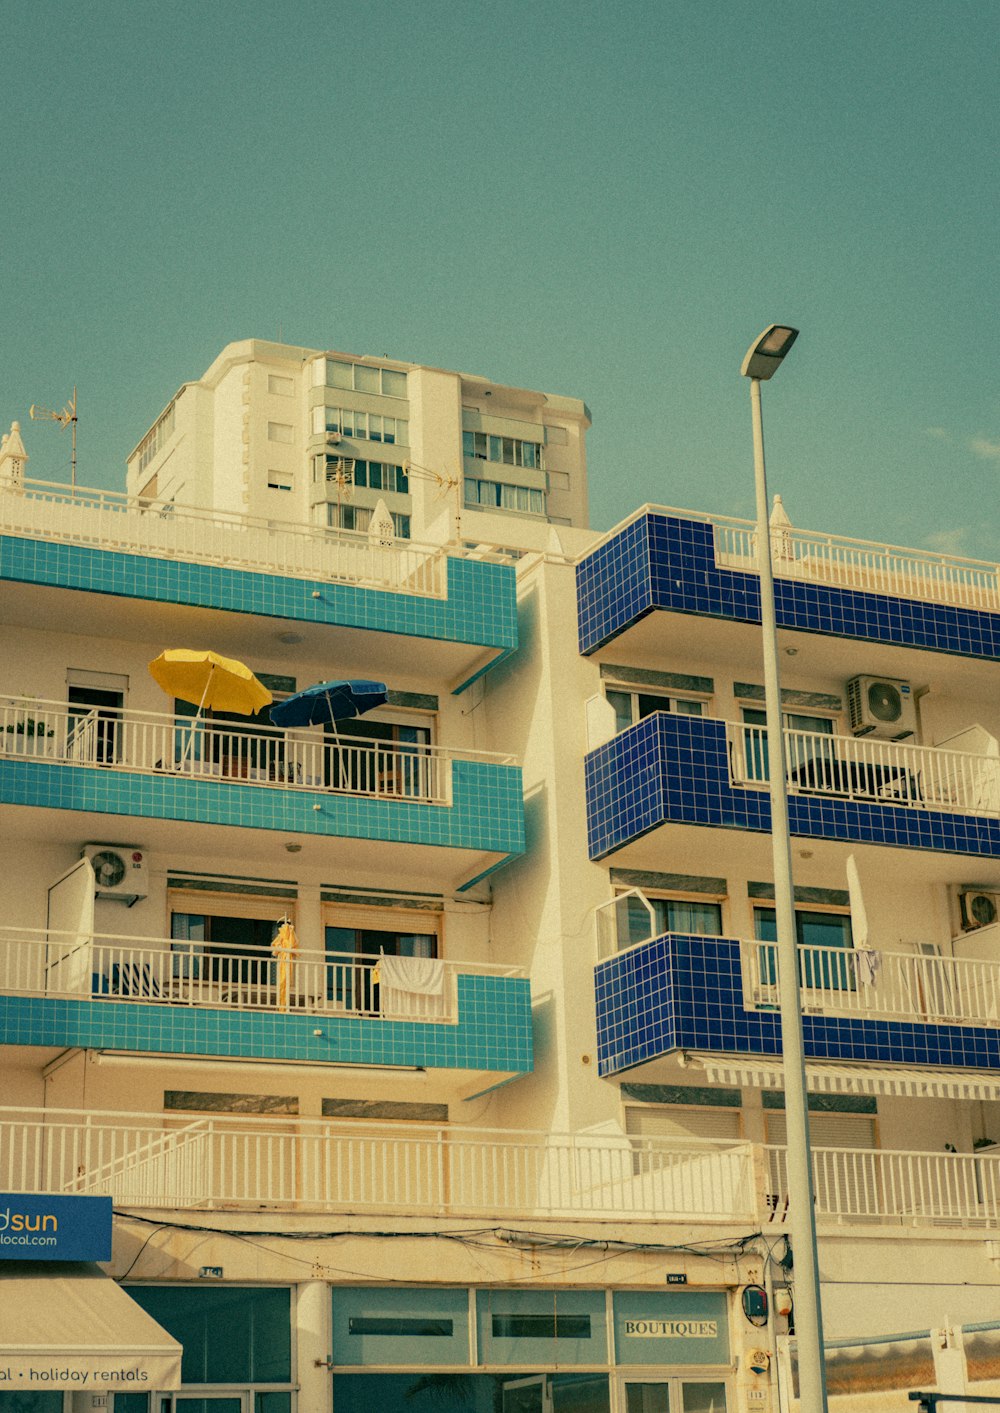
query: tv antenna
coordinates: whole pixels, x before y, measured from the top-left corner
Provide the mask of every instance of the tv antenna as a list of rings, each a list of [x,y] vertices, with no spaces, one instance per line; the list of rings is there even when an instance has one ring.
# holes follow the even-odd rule
[[[33,403],[29,410],[30,420],[52,420],[60,423],[62,430],[71,427],[71,485],[75,491],[77,464],[77,389],[75,385],[71,399],[61,411],[54,411]]]

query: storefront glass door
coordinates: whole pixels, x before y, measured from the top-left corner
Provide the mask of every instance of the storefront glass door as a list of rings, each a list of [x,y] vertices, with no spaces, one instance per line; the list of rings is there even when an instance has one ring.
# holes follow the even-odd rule
[[[720,1380],[693,1380],[676,1378],[664,1381],[629,1381],[625,1383],[625,1413],[727,1413],[726,1383]]]

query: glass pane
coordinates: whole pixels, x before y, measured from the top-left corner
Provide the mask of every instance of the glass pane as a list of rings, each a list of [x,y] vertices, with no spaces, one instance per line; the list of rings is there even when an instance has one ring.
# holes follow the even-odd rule
[[[670,1413],[669,1394],[669,1386],[665,1383],[628,1383],[626,1387],[626,1413]]]
[[[0,1413],[62,1413],[63,1405],[63,1392],[56,1392],[29,1390],[11,1391],[0,1391]]]
[[[333,1359],[338,1365],[444,1365],[467,1364],[469,1356],[468,1295],[466,1289],[374,1288],[337,1287],[332,1290],[333,1328]],[[404,1406],[387,1396],[384,1407]],[[370,1380],[365,1380],[374,1394]]]
[[[142,1393],[120,1393],[114,1393],[112,1402],[113,1413],[149,1413],[149,1395]]]
[[[482,1363],[496,1365],[547,1365],[598,1364],[606,1362],[606,1326],[604,1293],[600,1291],[483,1290],[477,1293],[477,1315]]]
[[[354,366],[355,381],[354,386],[357,391],[378,394],[381,390],[380,369],[358,364]]]
[[[285,1382],[291,1379],[290,1316],[290,1291],[286,1288],[254,1288],[233,1286],[208,1289],[201,1287],[132,1287],[128,1287],[130,1296],[183,1345],[182,1381],[189,1384],[263,1382]]]
[[[350,363],[328,360],[327,365],[327,385],[344,389],[351,389],[353,385],[352,367]]]
[[[291,1407],[291,1392],[272,1392],[258,1392],[255,1396],[254,1413],[290,1413]]]
[[[174,1407],[175,1413],[243,1413],[243,1404],[240,1396],[218,1398],[196,1397],[179,1397],[174,1399]]]
[[[387,396],[406,398],[406,374],[398,371],[382,369],[382,393]]]
[[[721,914],[721,905],[717,903],[668,900],[666,904],[668,925],[667,931],[693,934],[703,936],[721,936],[722,931]]]
[[[672,707],[676,713],[700,716],[704,715],[704,702],[698,700],[688,699],[676,699]]]
[[[721,1380],[701,1383],[685,1381],[682,1385],[682,1413],[726,1413],[727,1406],[725,1385]]]
[[[632,723],[632,694],[622,691],[606,690],[606,699],[614,708],[616,715],[616,732],[625,731]]]

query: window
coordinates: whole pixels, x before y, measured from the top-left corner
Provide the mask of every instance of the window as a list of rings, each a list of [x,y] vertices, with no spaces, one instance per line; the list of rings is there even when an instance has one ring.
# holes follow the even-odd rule
[[[327,523],[330,528],[337,528],[350,531],[367,532],[370,526],[373,508],[346,504],[336,505],[330,503],[327,507]],[[390,511],[396,539],[409,539],[411,519],[407,514]]]
[[[616,730],[620,732],[655,712],[660,711],[699,716],[704,715],[705,702],[701,699],[674,696],[664,693],[618,688],[605,688],[606,698],[616,711]]]
[[[546,424],[544,431],[546,445],[568,445],[568,429],[563,426],[550,425]]]
[[[503,483],[465,478],[465,505],[491,507],[539,515],[545,515],[544,494],[541,490]]]
[[[786,734],[786,758],[789,771],[795,770],[806,761],[818,757],[831,758],[834,746],[816,738],[834,735],[835,722],[831,717],[817,716],[784,710],[782,714],[783,726]],[[766,713],[764,709],[744,706],[741,711],[744,724],[761,729],[744,732],[747,778],[758,783],[769,779],[769,758],[766,731]]]
[[[800,984],[805,988],[815,988],[852,990],[856,985],[853,969],[853,939],[850,915],[846,912],[822,911],[797,908],[795,912],[797,943],[799,947],[825,949],[817,953],[810,950],[800,961]],[[776,914],[773,907],[754,907],[755,939],[769,943],[777,943]],[[776,984],[777,966],[776,949],[766,948],[761,959],[761,970],[769,984]],[[841,956],[826,949],[838,949],[845,954]]]
[[[177,1285],[171,1286],[127,1286],[128,1294],[183,1346],[181,1380],[186,1384],[290,1383],[291,1379],[291,1300],[288,1288]]]
[[[396,398],[405,398],[407,394],[406,373],[372,365],[327,359],[326,386]]]
[[[702,936],[722,936],[722,910],[720,902],[712,900],[695,900],[645,894],[654,914],[651,924],[648,912],[641,899],[633,893],[622,898],[615,911],[618,916],[618,946],[620,950],[657,936],[674,933]]]
[[[475,431],[463,431],[463,455],[468,458],[484,460],[531,469],[541,469],[541,443]]]
[[[294,439],[294,430],[291,424],[287,424],[269,421],[267,425],[268,440],[276,443],[291,444]]]
[[[417,958],[436,958],[439,952],[440,912],[423,908],[382,907],[369,905],[330,904],[324,911],[325,941],[327,956],[327,997],[346,1009],[379,1015],[381,1000],[376,966],[381,955]]]
[[[267,390],[269,394],[281,396],[292,396],[294,392],[294,382],[291,376],[269,374],[267,380]]]
[[[171,404],[140,443],[137,449],[139,461],[139,472],[143,471],[149,463],[158,453],[172,434],[175,426],[175,404]]]
[[[291,492],[294,487],[294,478],[292,473],[273,470],[268,470],[268,488],[274,490]]]
[[[122,717],[125,697],[123,689],[113,689],[109,686],[79,685],[70,684],[67,691],[69,711],[71,721],[69,747],[77,759],[109,765],[121,759],[123,726]],[[127,678],[121,678],[123,684],[127,685]]]
[[[389,444],[408,445],[408,420],[389,416],[337,407],[327,407],[314,409],[314,433],[326,432],[337,433],[343,436]]]

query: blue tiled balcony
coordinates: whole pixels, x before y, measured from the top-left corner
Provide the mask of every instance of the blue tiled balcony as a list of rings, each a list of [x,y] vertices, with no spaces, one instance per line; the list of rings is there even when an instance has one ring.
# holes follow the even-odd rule
[[[601,859],[662,825],[673,823],[765,832],[770,830],[770,804],[766,788],[748,788],[732,784],[726,721],[656,712],[588,754],[585,764],[589,857]],[[939,809],[914,799],[901,804],[877,799],[839,798],[832,794],[796,793],[789,796],[790,829],[793,835],[1000,858],[1000,819],[995,814],[966,814],[955,808]]]
[[[610,1077],[680,1050],[769,1057],[781,1056],[781,1019],[774,1009],[748,1009],[744,993],[739,940],[673,934],[655,938],[601,962],[595,972],[599,1074]],[[898,1019],[870,1019],[854,1015],[804,1015],[804,1054],[811,1059],[1000,1070],[1000,1030],[993,1026],[949,1025]]]
[[[819,537],[807,537],[801,545],[795,537],[790,559],[775,559],[776,614],[778,627],[990,659],[1000,657],[1000,599],[995,568],[889,549],[857,555],[861,567],[821,552],[830,549]],[[752,543],[745,527],[739,536],[732,526],[668,512],[649,511],[624,524],[577,566],[580,651],[586,655],[617,638],[653,611],[666,610],[760,624],[759,577],[752,570]],[[864,568],[874,557],[875,568]]]

